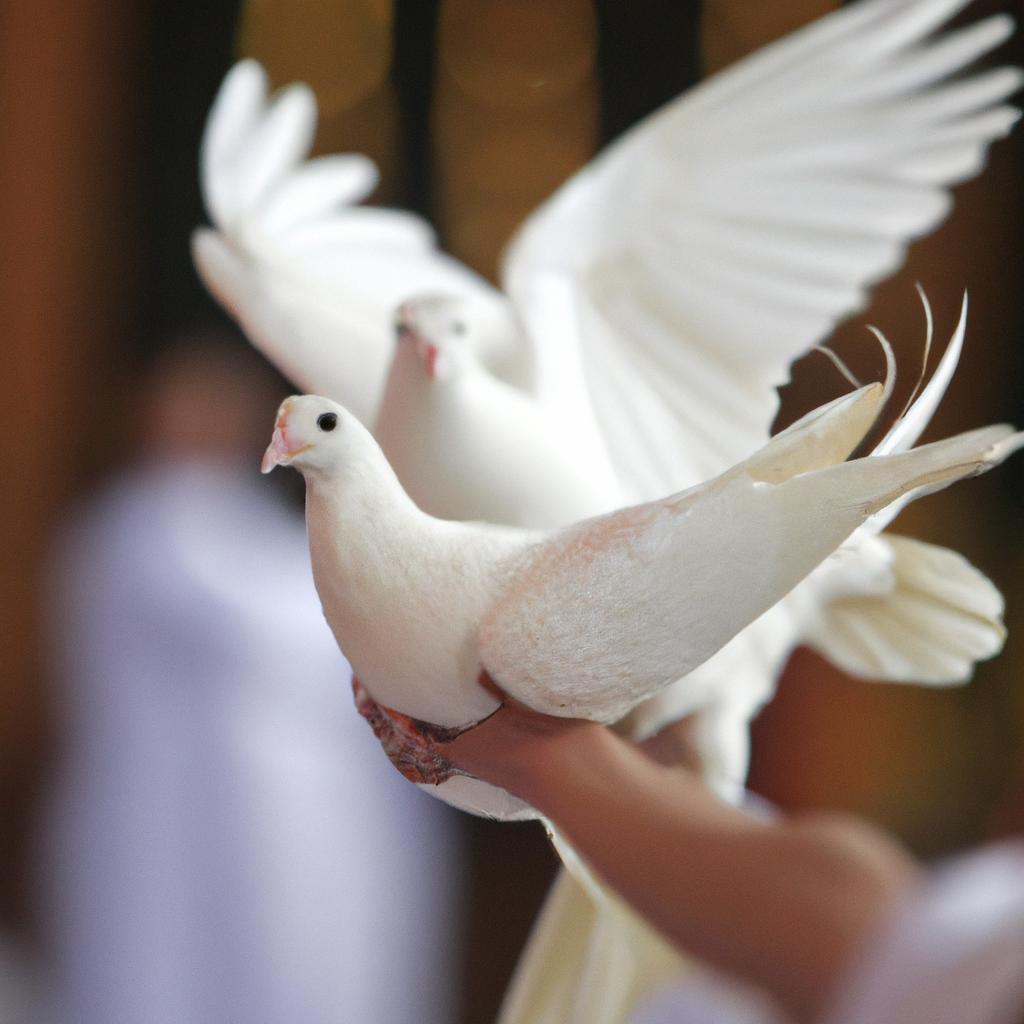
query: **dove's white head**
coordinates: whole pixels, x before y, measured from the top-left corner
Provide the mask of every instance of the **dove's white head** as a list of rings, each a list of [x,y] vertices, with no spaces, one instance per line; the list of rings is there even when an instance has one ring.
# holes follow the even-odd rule
[[[310,472],[330,473],[376,452],[376,446],[369,434],[354,416],[337,403],[327,398],[313,395],[288,397],[279,408],[271,441],[263,457],[261,471],[268,474],[276,465],[293,466],[305,475]]]
[[[450,379],[471,366],[478,360],[500,376],[509,376],[514,370],[506,365],[520,347],[517,343],[517,324],[505,301],[486,296],[427,295],[410,299],[399,306],[396,312],[396,330],[399,344],[413,344],[428,377],[440,381]]]
[[[473,358],[472,346],[480,331],[472,316],[472,304],[456,297],[440,296],[429,296],[408,301],[399,306],[396,315],[396,329],[398,344],[411,345],[422,362],[426,375],[432,380],[448,380],[463,369]]]

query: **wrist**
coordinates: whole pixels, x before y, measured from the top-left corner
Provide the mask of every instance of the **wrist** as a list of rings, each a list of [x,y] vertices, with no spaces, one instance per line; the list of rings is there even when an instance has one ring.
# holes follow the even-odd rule
[[[602,785],[609,763],[622,755],[618,748],[626,746],[622,740],[604,726],[593,722],[576,720],[540,739],[525,752],[519,767],[519,796],[557,822],[564,808],[570,808],[587,799],[594,787]]]

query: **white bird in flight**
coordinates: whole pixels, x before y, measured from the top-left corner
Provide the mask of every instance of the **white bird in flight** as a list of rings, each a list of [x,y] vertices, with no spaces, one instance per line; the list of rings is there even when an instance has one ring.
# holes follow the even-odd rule
[[[503,270],[504,295],[434,248],[431,230],[413,215],[352,205],[371,191],[375,169],[363,156],[304,158],[315,130],[315,102],[305,86],[291,85],[268,104],[264,72],[249,60],[231,71],[211,112],[202,148],[202,186],[215,228],[197,230],[193,250],[204,280],[262,349],[302,390],[331,396],[373,427],[395,349],[392,328],[395,307],[420,294],[462,298],[460,319],[482,369],[539,401],[553,433],[528,453],[542,463],[555,447],[581,469],[607,508],[655,497],[704,480],[746,456],[765,440],[791,363],[864,302],[869,285],[898,267],[909,241],[938,225],[951,207],[950,187],[980,171],[989,144],[1009,131],[1019,113],[1003,101],[1022,83],[1017,68],[997,68],[949,80],[1006,38],[1013,22],[1002,14],[930,39],[930,34],[969,0],[861,0],[754,54],[654,112],[606,149],[530,216],[507,247]],[[428,453],[435,495],[423,504],[450,518],[469,518],[480,501],[452,480],[464,472],[461,434]],[[548,521],[571,521],[553,500]]]

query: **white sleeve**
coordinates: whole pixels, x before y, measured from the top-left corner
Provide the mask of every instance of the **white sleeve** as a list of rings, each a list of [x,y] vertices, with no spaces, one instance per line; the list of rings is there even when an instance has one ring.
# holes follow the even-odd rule
[[[871,943],[839,992],[839,998],[823,1024],[1017,1024],[1024,1016],[1024,842],[1005,844],[951,863],[933,876],[919,895],[898,915],[886,932]]]

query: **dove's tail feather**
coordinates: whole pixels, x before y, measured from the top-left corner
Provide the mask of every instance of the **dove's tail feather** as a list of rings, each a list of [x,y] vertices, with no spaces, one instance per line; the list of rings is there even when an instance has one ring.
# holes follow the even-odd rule
[[[670,978],[681,976],[689,969],[685,960],[663,939],[608,892],[596,904],[589,889],[563,868],[554,884],[518,964],[496,1024],[624,1024],[643,997]]]
[[[562,869],[549,893],[522,953],[503,1001],[497,1024],[563,1024],[570,1019],[586,956],[588,942],[596,920],[596,908],[587,893],[568,871]]]
[[[831,487],[833,508],[855,507],[870,515],[890,508],[895,504],[902,507],[909,502],[944,488],[957,480],[981,474],[999,464],[1024,445],[1024,432],[1016,432],[1009,425],[995,425],[967,432],[898,454],[883,456],[871,456],[830,467],[790,482],[797,485],[793,493],[799,490],[801,480],[813,491],[819,478]]]
[[[1003,599],[997,588],[962,556],[950,550],[903,537],[887,535],[879,539],[891,548],[893,587],[883,594],[847,596],[830,604],[805,641],[845,671],[861,678],[942,686],[969,680],[975,662],[997,655],[1006,637],[1002,621]]]

